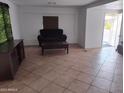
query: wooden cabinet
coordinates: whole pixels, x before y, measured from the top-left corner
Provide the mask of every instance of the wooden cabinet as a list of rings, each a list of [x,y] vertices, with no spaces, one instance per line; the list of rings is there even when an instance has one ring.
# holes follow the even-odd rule
[[[23,42],[23,40],[14,40],[14,41],[3,43],[5,44],[0,45],[0,80],[14,79],[14,74],[15,76],[16,72],[18,69],[21,63],[25,57],[24,47]]]

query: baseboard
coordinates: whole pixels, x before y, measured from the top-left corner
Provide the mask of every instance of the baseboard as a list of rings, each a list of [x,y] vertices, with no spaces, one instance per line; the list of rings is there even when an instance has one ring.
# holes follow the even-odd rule
[[[39,47],[39,45],[24,45],[24,47]]]
[[[69,43],[69,47],[71,47],[76,48],[74,47],[78,48],[76,47],[81,48],[81,46],[77,43]],[[39,47],[39,45],[23,45],[26,47]]]
[[[85,51],[83,52],[91,51],[97,49],[101,49],[103,47],[91,48],[83,48],[77,43],[69,43],[69,47],[72,48],[81,48]],[[25,47],[39,47],[39,45],[25,45]]]
[[[101,49],[103,47],[98,47],[96,48],[85,48],[84,50],[86,51],[98,49]]]
[[[77,43],[69,43],[69,47],[80,47],[81,48],[79,44]]]

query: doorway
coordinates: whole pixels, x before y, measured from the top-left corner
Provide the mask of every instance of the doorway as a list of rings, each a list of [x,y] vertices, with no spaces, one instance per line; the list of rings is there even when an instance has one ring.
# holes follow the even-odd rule
[[[116,47],[118,45],[120,33],[121,26],[122,20],[122,13],[109,13],[105,15],[104,31],[103,36],[103,44],[102,42],[103,47]]]

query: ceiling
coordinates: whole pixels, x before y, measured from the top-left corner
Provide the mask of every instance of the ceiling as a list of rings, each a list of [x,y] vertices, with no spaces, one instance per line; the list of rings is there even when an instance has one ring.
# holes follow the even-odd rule
[[[13,0],[16,4],[20,5],[33,6],[80,6],[85,5],[91,3],[95,1],[98,1],[96,0]]]
[[[115,10],[123,9],[123,1],[121,0],[117,0],[119,1],[112,2],[104,5],[105,8],[108,9],[117,9]]]

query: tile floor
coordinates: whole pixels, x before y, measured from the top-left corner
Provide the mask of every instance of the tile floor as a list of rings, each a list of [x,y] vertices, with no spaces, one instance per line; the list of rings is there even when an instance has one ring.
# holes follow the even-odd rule
[[[11,81],[8,81],[0,82],[0,93],[122,93],[123,90],[122,85],[123,65],[122,56],[117,53],[116,52],[114,48],[110,47],[106,47],[102,49],[93,49],[89,50],[86,52],[82,49],[78,47],[72,47],[70,48],[70,52],[71,53],[67,54],[62,50],[52,50],[46,51],[44,56],[41,55],[41,49],[37,47],[26,47],[25,50],[26,54],[26,58],[22,63],[17,73],[16,72],[15,80]],[[6,88],[11,89],[7,92]]]

